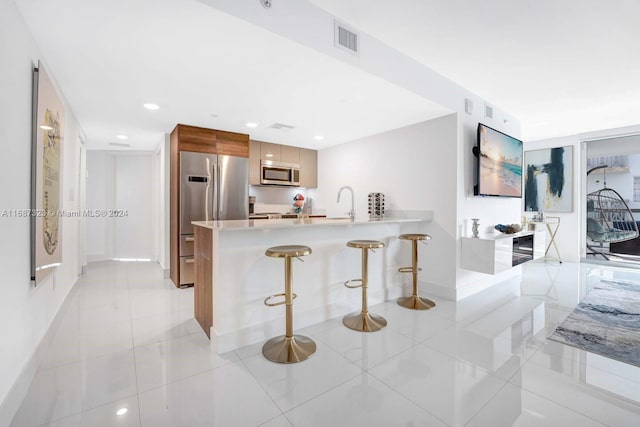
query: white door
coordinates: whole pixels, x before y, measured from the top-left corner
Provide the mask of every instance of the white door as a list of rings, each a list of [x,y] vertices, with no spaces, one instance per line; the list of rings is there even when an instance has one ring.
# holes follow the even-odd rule
[[[114,209],[123,211],[127,215],[113,218],[114,242],[114,258],[125,258],[152,259],[154,251],[153,222],[153,203],[152,166],[153,160],[152,153],[141,155],[119,155],[114,158],[115,195],[114,200]]]

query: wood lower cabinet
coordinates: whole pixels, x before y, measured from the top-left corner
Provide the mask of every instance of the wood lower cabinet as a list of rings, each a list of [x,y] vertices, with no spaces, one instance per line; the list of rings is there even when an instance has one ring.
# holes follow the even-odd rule
[[[184,151],[235,156],[240,157],[249,157],[249,135],[193,126],[177,124],[170,136],[170,273],[170,277],[176,287],[180,287],[179,228],[180,172],[180,152]]]

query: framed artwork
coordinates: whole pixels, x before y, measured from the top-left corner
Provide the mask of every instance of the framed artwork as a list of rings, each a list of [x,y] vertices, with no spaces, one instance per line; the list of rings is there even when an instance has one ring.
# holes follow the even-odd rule
[[[573,146],[566,146],[547,149],[528,151],[524,154],[525,169],[524,190],[525,211],[564,212],[573,212]]]
[[[62,242],[60,214],[61,202],[61,157],[64,129],[65,110],[61,99],[40,61],[33,71],[33,100],[31,198],[31,278],[38,286],[62,261]]]

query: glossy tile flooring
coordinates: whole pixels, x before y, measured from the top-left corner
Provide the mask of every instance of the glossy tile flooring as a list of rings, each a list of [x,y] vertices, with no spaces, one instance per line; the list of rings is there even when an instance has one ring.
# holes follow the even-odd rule
[[[316,340],[319,350],[310,360],[294,365],[277,365],[262,358],[260,343],[222,355],[211,354],[207,338],[193,319],[193,289],[177,289],[161,277],[160,267],[151,263],[94,263],[80,280],[44,360],[12,425],[17,426],[277,426],[596,426],[640,426],[640,369],[545,339],[601,277],[640,281],[640,270],[617,270],[600,265],[535,262],[523,265],[523,274],[458,303],[432,297],[438,304],[433,310],[418,312],[403,309],[392,301],[370,308],[388,320],[388,327],[376,333],[362,334],[346,329],[338,318],[298,331]]]

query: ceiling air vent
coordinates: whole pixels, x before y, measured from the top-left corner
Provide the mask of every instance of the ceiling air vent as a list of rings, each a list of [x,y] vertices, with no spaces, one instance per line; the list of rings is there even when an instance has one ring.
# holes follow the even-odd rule
[[[293,128],[294,130],[294,126],[292,126],[280,123],[273,123],[273,124],[269,126],[269,128],[283,131],[287,132],[292,130]]]
[[[130,144],[126,143],[109,142],[108,145],[112,146],[121,147],[130,147]]]
[[[357,56],[359,52],[359,35],[354,31],[350,29],[343,24],[338,22],[339,21],[334,21],[334,45],[339,48],[348,52]]]
[[[493,119],[493,107],[487,104],[485,104],[485,117],[491,119]]]

